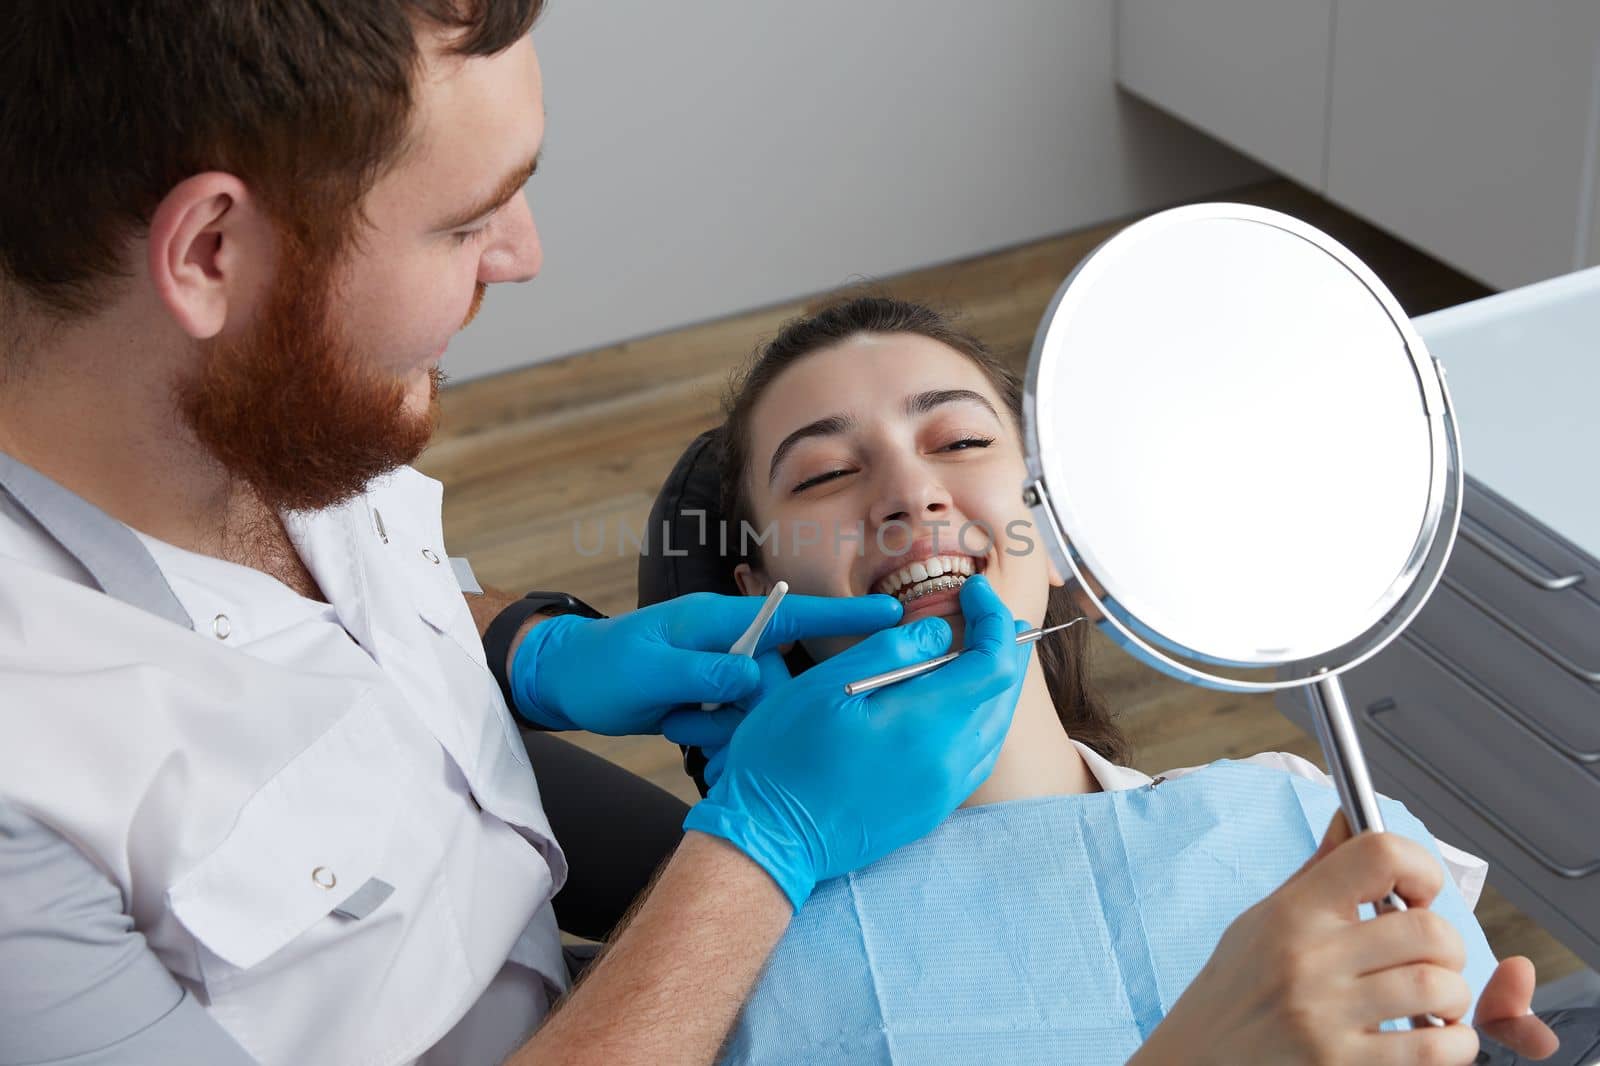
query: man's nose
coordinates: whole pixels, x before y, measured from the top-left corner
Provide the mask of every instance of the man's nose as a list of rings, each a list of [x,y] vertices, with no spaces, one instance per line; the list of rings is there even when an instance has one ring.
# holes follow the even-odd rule
[[[493,225],[497,231],[480,259],[479,281],[488,284],[528,281],[537,275],[542,265],[542,244],[524,191],[508,202],[494,220]]]

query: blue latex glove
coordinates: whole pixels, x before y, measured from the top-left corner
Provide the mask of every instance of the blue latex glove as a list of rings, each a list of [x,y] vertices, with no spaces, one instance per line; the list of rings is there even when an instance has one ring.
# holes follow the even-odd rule
[[[660,733],[666,717],[684,704],[735,703],[761,690],[761,670],[751,658],[726,653],[762,607],[763,598],[696,593],[605,620],[562,615],[534,625],[513,655],[509,677],[516,710],[528,720],[551,729],[580,729],[607,735]],[[895,598],[882,595],[848,598],[789,595],[780,605],[757,648],[757,655],[780,644],[808,638],[870,633],[898,622],[903,610]]]
[[[788,681],[774,680],[767,695],[751,709],[730,740],[721,774],[705,799],[690,810],[684,828],[720,836],[740,848],[771,875],[798,910],[818,882],[872,862],[934,828],[988,777],[1010,724],[1032,647],[1014,643],[1020,626],[984,578],[969,578],[959,594],[966,621],[964,651],[956,660],[928,674],[857,697],[845,696],[844,683],[944,653],[952,640],[948,624],[936,617],[882,632]]]
[[[707,789],[711,788],[720,777],[726,761],[728,746],[734,733],[753,707],[779,686],[791,680],[792,676],[780,650],[771,650],[754,657],[760,673],[760,686],[735,703],[730,703],[709,712],[694,708],[675,710],[662,720],[662,735],[672,743],[700,748],[706,760],[700,775]]]

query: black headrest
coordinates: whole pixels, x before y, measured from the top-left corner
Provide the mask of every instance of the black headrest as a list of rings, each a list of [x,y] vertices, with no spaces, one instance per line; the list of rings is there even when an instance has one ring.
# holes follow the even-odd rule
[[[690,593],[711,592],[729,595],[741,594],[732,574],[737,560],[723,552],[720,482],[720,427],[702,433],[692,441],[669,474],[650,511],[638,566],[638,606],[644,607]],[[699,748],[683,747],[685,769],[704,796],[707,789],[702,773],[707,759]],[[790,673],[797,674],[815,664],[803,647],[796,643],[784,655]],[[729,541],[737,534],[729,531]]]
[[[739,591],[733,577],[733,562],[720,553],[718,532],[721,521],[719,474],[719,427],[696,436],[674,466],[651,508],[638,566],[638,601],[640,608],[693,592],[707,591],[736,595]]]
[[[638,566],[638,603],[640,608],[700,590],[738,595],[732,562],[720,554],[718,532],[721,521],[719,458],[719,427],[700,434],[687,448],[669,474],[650,511]],[[703,772],[707,761],[702,749],[684,746],[683,751],[684,768],[703,796],[708,791]]]

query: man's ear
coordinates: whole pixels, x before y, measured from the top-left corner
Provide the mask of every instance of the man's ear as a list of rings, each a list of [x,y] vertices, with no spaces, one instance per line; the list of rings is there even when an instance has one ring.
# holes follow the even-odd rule
[[[176,324],[195,340],[210,339],[223,331],[230,321],[241,322],[254,315],[253,301],[263,289],[275,264],[276,242],[273,228],[242,180],[228,173],[208,172],[188,178],[169,191],[153,213],[147,235],[147,268],[156,292]]]
[[[774,583],[763,574],[755,570],[748,563],[741,563],[736,566],[734,573],[734,580],[743,595],[766,596],[771,590]]]

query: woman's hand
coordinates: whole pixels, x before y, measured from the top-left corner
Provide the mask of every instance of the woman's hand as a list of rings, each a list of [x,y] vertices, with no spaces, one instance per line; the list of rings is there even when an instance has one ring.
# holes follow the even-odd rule
[[[1519,955],[1501,960],[1479,998],[1475,1012],[1474,1025],[1489,1037],[1525,1059],[1536,1060],[1546,1058],[1559,1050],[1560,1040],[1547,1024],[1531,1012],[1531,999],[1537,982],[1533,962]]]
[[[1130,1064],[1186,1063],[1449,1064],[1471,1064],[1479,1049],[1476,1031],[1460,1021],[1473,997],[1463,975],[1465,946],[1454,926],[1426,908],[1442,887],[1444,874],[1438,862],[1419,844],[1389,833],[1365,833],[1352,839],[1343,813],[1336,814],[1316,853],[1283,886],[1233,921],[1205,966]],[[1394,889],[1411,909],[1362,920],[1356,909]],[[1381,1021],[1431,1013],[1452,1023],[1442,1027],[1380,1032]],[[1507,1000],[1520,999],[1520,989],[1508,988]],[[1502,1010],[1513,1014],[1518,1003],[1506,1003]]]

